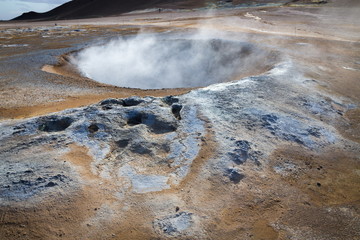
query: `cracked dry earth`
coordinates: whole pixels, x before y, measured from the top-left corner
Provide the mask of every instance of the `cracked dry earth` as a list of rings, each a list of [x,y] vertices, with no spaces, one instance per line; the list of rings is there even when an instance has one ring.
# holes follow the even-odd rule
[[[337,61],[323,61],[323,57],[330,60],[338,53],[349,63],[359,57],[358,42],[323,39],[327,36],[325,32],[322,39],[316,38],[246,33],[246,38],[277,52],[281,56],[268,71],[229,82],[215,84],[181,93],[164,90],[156,96],[148,92],[112,88],[91,83],[82,87],[66,81],[66,77],[37,72],[40,81],[47,76],[58,79],[63,85],[79,88],[86,97],[87,91],[96,96],[94,104],[89,105],[86,99],[81,106],[69,103],[58,112],[49,110],[46,114],[29,114],[33,117],[12,119],[4,117],[0,125],[0,239],[325,239],[360,239],[360,169],[358,72],[342,68]],[[255,9],[251,14],[276,22],[274,15],[285,17],[284,12],[300,9],[267,9],[268,14]],[[294,44],[299,44],[306,53],[292,52]],[[233,30],[231,38],[237,38],[240,30]],[[1,60],[5,63],[19,56],[15,55]],[[340,88],[341,80],[352,84]],[[56,96],[49,92],[45,102]],[[122,97],[121,91],[127,91],[128,97]],[[323,54],[315,56],[313,48]],[[3,110],[5,116],[14,116]],[[337,72],[330,71],[337,67]]]

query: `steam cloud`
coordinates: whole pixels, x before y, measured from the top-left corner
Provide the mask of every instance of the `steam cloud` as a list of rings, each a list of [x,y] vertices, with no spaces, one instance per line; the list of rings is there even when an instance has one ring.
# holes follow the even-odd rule
[[[122,38],[115,40],[101,46],[94,46],[86,49],[80,52],[74,57],[73,62],[78,68],[83,75],[99,82],[124,87],[147,89],[194,87],[206,86],[214,83],[228,81],[239,73],[250,63],[249,56],[255,52],[254,47],[247,43],[209,38],[199,38],[194,36],[186,39],[169,39],[152,36],[145,34],[140,34],[135,37],[126,39]]]

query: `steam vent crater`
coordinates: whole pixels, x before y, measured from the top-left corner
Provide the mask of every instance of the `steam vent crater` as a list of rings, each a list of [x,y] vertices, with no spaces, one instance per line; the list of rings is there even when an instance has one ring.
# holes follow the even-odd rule
[[[242,77],[261,73],[270,69],[274,64],[275,54],[254,44],[246,42],[211,38],[211,39],[196,38],[174,39],[138,35],[127,39],[123,38],[111,41],[103,45],[92,46],[76,53],[71,58],[71,63],[75,65],[82,76],[92,79],[98,82],[126,88],[152,89],[175,88],[187,88],[202,87],[217,83],[236,80]]]

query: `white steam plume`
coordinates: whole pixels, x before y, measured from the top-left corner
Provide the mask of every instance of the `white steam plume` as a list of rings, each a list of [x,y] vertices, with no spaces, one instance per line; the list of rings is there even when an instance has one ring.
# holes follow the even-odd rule
[[[73,62],[78,68],[83,75],[99,82],[124,87],[147,89],[176,88],[185,87],[195,87],[206,86],[214,83],[227,81],[234,77],[249,66],[254,64],[254,55],[258,62],[264,55],[260,50],[249,44],[241,42],[214,39],[208,35],[203,33],[197,34],[185,39],[176,39],[162,38],[159,36],[151,36],[147,34],[140,34],[135,37],[118,39],[101,46],[94,46],[86,49],[80,52],[74,57]]]

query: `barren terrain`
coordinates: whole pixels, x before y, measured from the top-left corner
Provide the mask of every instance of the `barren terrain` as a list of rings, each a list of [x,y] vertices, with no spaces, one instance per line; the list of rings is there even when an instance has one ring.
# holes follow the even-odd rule
[[[324,4],[290,4],[283,6],[268,6],[153,12],[140,12],[107,18],[37,22],[22,22],[0,23],[0,239],[234,239],[342,239],[360,239],[360,33],[359,4],[355,1],[334,1]],[[188,39],[200,33],[207,39],[246,43],[247,48],[238,56],[245,59],[237,74],[206,87],[192,88],[145,90],[119,87],[97,82],[81,74],[71,60],[72,56],[93,45],[101,45],[120,37],[131,38],[143,34],[165,39]]]

